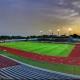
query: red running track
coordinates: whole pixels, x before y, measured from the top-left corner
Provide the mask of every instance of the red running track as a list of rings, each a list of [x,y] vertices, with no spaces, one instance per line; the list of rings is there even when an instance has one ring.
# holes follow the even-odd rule
[[[70,53],[69,57],[75,57],[73,58],[80,57],[80,44],[76,44],[75,48],[73,49],[71,55]]]
[[[4,57],[0,55],[0,68],[4,68],[13,66],[18,65],[20,64],[8,58]]]
[[[68,58],[69,59],[73,58],[71,59],[75,60],[74,63],[77,63],[75,64],[80,65],[80,44],[76,44],[75,48],[74,48]]]
[[[80,53],[79,55],[80,51],[80,44],[76,44],[75,48],[74,48],[69,56],[70,57],[62,57],[50,56],[37,54],[35,53],[27,52],[20,50],[12,48],[1,46],[0,45],[0,50],[9,52],[9,53],[13,54],[24,57],[24,58],[28,58],[34,60],[35,60],[43,62],[56,63],[62,64],[75,65],[80,65],[80,61],[79,63],[80,59],[75,59],[78,57],[80,57]]]

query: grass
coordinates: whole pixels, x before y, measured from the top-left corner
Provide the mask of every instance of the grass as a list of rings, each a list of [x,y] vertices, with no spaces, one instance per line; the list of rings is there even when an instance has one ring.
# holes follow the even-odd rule
[[[33,42],[11,42],[7,43],[0,43],[0,45],[2,45],[13,48],[19,49],[25,51],[31,52],[43,55],[54,56],[68,57],[68,56],[71,52],[74,47],[74,45],[68,44],[59,44],[51,43],[47,43]]]
[[[29,59],[24,58],[20,56],[19,56],[9,53],[1,51],[0,50],[0,54],[4,55],[17,60],[22,62],[28,64],[42,68],[48,69],[49,70],[61,72],[73,74],[78,75],[80,75],[80,66],[64,65],[65,64],[54,64],[56,63],[52,64],[47,62],[42,62]]]

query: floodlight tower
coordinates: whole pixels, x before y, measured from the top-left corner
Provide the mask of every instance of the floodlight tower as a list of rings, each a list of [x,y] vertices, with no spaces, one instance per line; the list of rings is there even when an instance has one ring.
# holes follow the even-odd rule
[[[72,32],[72,28],[68,28],[69,34],[70,36]]]
[[[9,35],[12,36],[12,35],[11,31]]]
[[[50,35],[52,34],[52,30],[50,28],[48,31]]]
[[[42,35],[43,31],[41,29],[40,31],[40,35]]]
[[[60,29],[57,29],[58,37],[60,34]]]

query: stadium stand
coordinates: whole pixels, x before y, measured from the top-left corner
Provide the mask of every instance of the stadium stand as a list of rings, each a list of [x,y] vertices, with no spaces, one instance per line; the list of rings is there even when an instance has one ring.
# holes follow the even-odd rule
[[[52,72],[46,71],[42,69],[30,67],[30,66],[19,63],[8,58],[3,56],[0,56],[0,80],[72,80],[77,79],[73,76],[70,76],[63,74]]]
[[[0,70],[0,74],[3,75],[4,73],[4,76],[2,77],[10,79],[11,77],[13,80],[17,79],[15,80],[27,80],[25,79],[30,80],[66,80],[64,79],[68,80],[72,80],[75,78],[68,76],[64,75],[55,73],[52,73],[45,71],[37,69],[23,65],[16,65],[14,66],[5,68],[1,68]]]

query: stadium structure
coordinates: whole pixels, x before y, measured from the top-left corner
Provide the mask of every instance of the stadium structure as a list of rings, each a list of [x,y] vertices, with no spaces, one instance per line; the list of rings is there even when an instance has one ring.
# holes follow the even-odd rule
[[[80,21],[80,0],[0,0],[0,80],[80,80]]]
[[[5,40],[1,40],[0,47],[0,80],[80,80],[80,50],[80,46],[79,39],[76,39],[68,37],[64,38],[65,37],[60,37],[52,38],[51,36],[47,38],[42,37],[34,38],[19,39]]]

